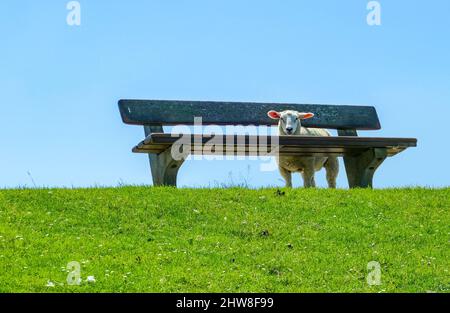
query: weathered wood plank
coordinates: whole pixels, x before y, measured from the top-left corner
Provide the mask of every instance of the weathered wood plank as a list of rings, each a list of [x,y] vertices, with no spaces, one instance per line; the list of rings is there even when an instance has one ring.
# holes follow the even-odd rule
[[[119,100],[119,107],[123,123],[138,125],[162,125],[193,124],[195,117],[202,117],[202,124],[233,125],[274,125],[278,122],[267,117],[267,111],[272,110],[280,111],[289,109],[314,113],[316,117],[303,121],[303,125],[307,127],[343,129],[375,130],[381,128],[375,108],[370,106],[332,105],[276,103],[230,102],[192,101],[148,100]]]
[[[351,149],[327,148],[306,148],[300,147],[293,149],[288,149],[292,147],[281,146],[279,150],[279,155],[302,156],[325,156],[332,155],[344,157],[353,157],[365,152],[370,148]],[[254,150],[250,150],[248,146],[232,146],[230,151],[228,151],[229,155],[235,155],[244,152],[244,155],[250,156],[266,156],[271,154],[272,150],[266,151]],[[158,154],[172,150],[171,149],[172,145],[168,145],[163,148],[155,148],[150,145],[146,145],[134,147],[132,151],[135,153],[141,153]],[[210,151],[207,149],[203,149],[204,145],[201,150],[194,150],[194,145],[191,148],[191,154],[198,155],[205,155],[216,154],[215,151]],[[398,149],[386,148],[387,156],[389,157],[393,156],[405,150],[403,149]],[[225,151],[225,147],[223,147],[221,151]]]
[[[355,156],[361,154],[370,149],[377,148],[381,148],[386,149],[387,156],[392,156],[402,151],[407,148],[416,146],[416,139],[410,138],[387,138],[365,137],[314,137],[292,136],[278,136],[278,145],[272,145],[271,137],[245,136],[233,135],[235,136],[215,136],[214,141],[220,143],[217,148],[224,153],[227,151],[235,154],[242,151],[245,155],[267,155],[266,151],[270,152],[274,148],[279,148],[279,155],[314,155],[319,156],[330,154],[341,156]],[[173,136],[169,134],[153,133],[135,147],[133,148],[133,152],[140,153],[160,153],[170,151],[171,146],[181,138],[181,135]],[[213,137],[209,135],[195,135],[186,137],[191,146],[191,154],[208,154],[208,152],[205,153],[204,148]],[[260,149],[258,145],[261,139],[267,143],[267,149]],[[200,151],[194,151],[196,142],[200,146]],[[231,146],[227,146],[227,142],[232,143]]]
[[[309,146],[313,147],[322,146],[349,147],[353,146],[374,147],[399,146],[402,147],[415,147],[417,143],[417,139],[413,138],[401,138],[379,137],[360,137],[342,136],[336,137],[332,136],[328,137],[308,136],[263,136],[241,135],[215,135],[216,140],[220,140],[224,143],[228,141],[251,143],[267,142],[270,146],[273,138],[278,140],[279,145],[288,146]],[[184,135],[175,135],[163,133],[153,133],[144,140],[143,143],[152,143],[156,144],[173,143],[179,140]],[[187,135],[190,139],[192,143],[199,142],[206,142],[212,139],[211,135],[196,135]]]

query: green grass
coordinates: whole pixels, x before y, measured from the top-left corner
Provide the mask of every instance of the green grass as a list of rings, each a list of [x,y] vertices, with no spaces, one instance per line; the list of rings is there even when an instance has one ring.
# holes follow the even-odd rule
[[[227,189],[186,189],[134,187],[88,189],[0,190],[0,292],[429,292],[450,292],[450,189],[326,190],[283,189],[284,195],[275,189],[252,190],[235,188]],[[78,286],[67,285],[67,264],[71,261],[80,262],[83,282]],[[366,281],[369,261],[378,261],[381,266],[381,286],[369,286]],[[85,283],[86,277],[93,275],[96,283]],[[55,283],[55,287],[45,287],[48,281]]]

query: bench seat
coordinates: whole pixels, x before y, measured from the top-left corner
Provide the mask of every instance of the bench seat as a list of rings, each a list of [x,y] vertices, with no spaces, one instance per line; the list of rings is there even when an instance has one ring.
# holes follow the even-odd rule
[[[347,156],[358,155],[369,149],[376,148],[385,148],[388,156],[393,156],[406,149],[417,145],[417,139],[413,138],[357,137],[348,136],[330,137],[288,136],[278,136],[279,155],[290,155],[315,156],[326,155]],[[242,155],[255,155],[262,156],[270,154],[272,149],[270,136],[232,135],[233,136],[219,135],[215,135],[213,141],[223,143],[221,150],[231,152],[227,149],[233,148],[232,153]],[[136,153],[150,153],[159,154],[171,148],[171,146],[181,138],[181,135],[173,135],[166,133],[152,133],[131,150]],[[191,135],[191,154],[214,154],[209,152],[209,149],[204,150],[203,148],[214,136],[203,134],[203,135]],[[202,152],[194,149],[194,143],[202,142]],[[260,149],[258,143],[267,143],[267,149]],[[226,142],[233,142],[234,146],[227,147]]]

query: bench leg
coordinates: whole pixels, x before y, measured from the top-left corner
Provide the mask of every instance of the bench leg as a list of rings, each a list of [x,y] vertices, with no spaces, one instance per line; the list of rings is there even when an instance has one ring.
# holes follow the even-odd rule
[[[356,187],[365,188],[372,188],[373,184],[373,176],[376,170],[387,157],[387,152],[385,148],[373,148],[359,155],[355,156],[345,156],[344,160],[349,186],[351,188],[358,188]]]
[[[182,164],[183,164],[184,160],[173,160],[171,153],[171,149],[167,149],[167,150],[161,153],[157,154],[148,154],[153,182],[153,186],[177,186],[177,177],[178,171]],[[162,126],[144,126],[145,133],[146,137],[152,133],[163,133]]]
[[[178,161],[173,159],[171,155],[171,148],[159,154],[149,154],[150,165],[153,181],[153,186],[177,186],[177,177],[178,171],[182,164],[183,160]]]

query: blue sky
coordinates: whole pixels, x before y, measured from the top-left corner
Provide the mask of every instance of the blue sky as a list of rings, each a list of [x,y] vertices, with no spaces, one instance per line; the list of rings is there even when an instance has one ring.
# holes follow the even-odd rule
[[[366,0],[265,1],[209,0],[119,1],[81,0],[81,26],[67,26],[66,0],[3,0],[0,4],[0,48],[1,142],[0,187],[33,186],[29,172],[38,186],[83,186],[151,183],[147,156],[130,153],[131,147],[143,138],[143,127],[124,125],[119,116],[117,100],[121,98],[282,102],[375,105],[383,127],[380,131],[360,133],[369,136],[417,137],[420,145],[385,161],[375,176],[375,186],[380,187],[413,185],[450,186],[448,127],[450,119],[450,2],[446,0],[415,1],[399,0],[382,0],[382,26],[367,26]],[[251,186],[284,185],[278,172],[260,172],[258,161],[190,161],[179,172],[179,185],[195,187],[247,182]],[[342,167],[338,187],[347,187],[345,174]],[[318,175],[318,184],[324,186],[324,173]],[[300,178],[294,177],[294,185],[300,185]]]

